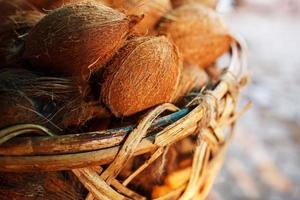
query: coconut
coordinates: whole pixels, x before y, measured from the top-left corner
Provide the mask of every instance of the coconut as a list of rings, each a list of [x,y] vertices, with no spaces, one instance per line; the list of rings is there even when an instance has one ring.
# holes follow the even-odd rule
[[[197,64],[202,67],[205,67],[212,63],[220,56],[229,50],[232,38],[228,29],[223,22],[222,18],[213,10],[200,4],[187,4],[173,10],[167,14],[159,25],[158,30],[160,34],[165,34],[173,40],[183,55],[184,59],[190,63]]]
[[[168,11],[171,9],[171,5],[170,0],[150,0],[152,1],[146,0],[114,0],[113,3],[113,7],[125,10],[126,13],[134,15],[143,15],[144,17],[142,21],[134,28],[134,31],[139,34],[144,34],[151,33],[154,27],[162,16]]]
[[[1,199],[27,200],[41,199],[46,200],[65,200],[70,199],[74,200],[85,199],[86,190],[84,187],[70,171],[43,172],[38,172],[37,170],[32,172],[20,172],[16,173],[8,172],[0,172],[1,187],[0,188],[0,197],[6,197]]]
[[[2,100],[0,100],[1,105],[0,112],[1,110],[1,115],[0,119],[1,119],[0,125],[0,129],[3,128],[21,123],[34,123],[34,122],[42,120],[39,116],[34,113],[35,109],[34,105],[32,105],[29,101],[24,98],[18,100],[18,104],[17,102],[11,102],[7,101],[10,99]]]
[[[176,46],[163,36],[155,37],[147,36],[149,37],[139,37],[129,40],[126,44],[112,59],[108,64],[104,73],[104,77],[101,89],[101,98],[116,117],[129,116],[159,104],[171,101],[175,93],[180,77],[182,65],[180,57]]]
[[[0,0],[0,24],[6,23],[5,22],[8,16],[16,14],[17,11],[24,11],[33,10],[33,8],[30,4],[23,0]]]
[[[73,0],[50,0],[52,1],[46,0],[26,0],[29,2],[33,5],[38,9],[41,11],[51,10],[62,6],[63,5],[65,4],[63,3],[68,3]]]
[[[216,64],[214,63],[210,65],[205,68],[205,70],[208,75],[211,82],[214,83],[218,82],[218,80],[219,80],[222,73],[222,70],[218,68]]]
[[[19,62],[21,58],[21,54],[24,44],[24,38],[30,30],[44,15],[33,9],[30,5],[25,2],[21,0],[17,0],[9,1],[0,0],[0,61],[0,68],[8,66],[14,65]]]
[[[122,45],[128,36],[133,25],[137,23],[137,17],[129,17],[122,13],[101,4],[83,3],[85,4],[71,4],[55,10],[42,19],[31,31],[25,41],[25,50],[24,57],[29,60],[36,69],[50,72],[83,77],[85,81],[90,74],[100,69]]]
[[[54,130],[62,131],[68,128],[80,129],[87,123],[93,121],[97,125],[98,130],[101,125],[102,127],[104,121],[107,124],[111,115],[98,101],[87,101],[81,96],[78,85],[74,79],[70,77],[66,77],[64,78],[43,76],[24,69],[18,69],[9,68],[0,70],[0,91],[1,95],[0,102],[1,107],[0,108],[1,113],[0,118],[0,129],[4,127],[21,123],[33,123],[42,125]]]
[[[1,95],[0,102],[1,107],[0,108],[1,112],[0,119],[0,129],[4,127],[21,123],[34,123],[42,125],[50,125],[51,127],[55,124],[53,116],[57,116],[57,111],[61,109],[57,105],[66,104],[76,96],[78,96],[78,90],[74,82],[68,79],[51,77],[43,77],[26,70],[20,69],[7,68],[0,70],[0,91]]]
[[[48,11],[59,8],[65,5],[70,4],[74,4],[86,2],[92,2],[90,1],[96,2],[103,3],[106,5],[110,5],[110,2],[113,0],[49,0],[26,0],[29,2],[37,8],[42,11]]]
[[[172,6],[175,8],[182,5],[190,3],[200,3],[214,9],[217,7],[218,1],[219,0],[171,0]]]
[[[174,98],[174,102],[176,102],[189,93],[194,89],[199,89],[203,87],[203,86],[207,84],[209,79],[207,73],[197,65],[190,64],[188,63],[184,63],[184,66],[182,71],[181,76],[178,87],[177,88],[176,93]]]
[[[75,102],[72,104],[68,106],[66,110],[68,110],[63,117],[62,123],[62,127],[81,127],[87,124],[89,121],[94,120],[94,121],[93,125],[92,123],[90,129],[97,130],[102,130],[106,128],[107,128],[111,115],[108,110],[104,107],[98,102],[85,102],[81,100],[80,102]]]

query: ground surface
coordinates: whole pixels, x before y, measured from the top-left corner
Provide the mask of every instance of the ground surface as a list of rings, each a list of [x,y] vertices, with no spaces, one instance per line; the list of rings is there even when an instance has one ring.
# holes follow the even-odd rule
[[[232,29],[241,33],[245,38],[249,46],[249,68],[252,74],[252,83],[244,92],[244,97],[252,100],[254,104],[253,108],[241,118],[235,140],[228,153],[226,163],[220,175],[217,179],[213,190],[210,199],[215,200],[257,199],[262,200],[300,200],[300,194],[300,48],[300,1],[250,0],[242,2],[237,9],[225,15]]]

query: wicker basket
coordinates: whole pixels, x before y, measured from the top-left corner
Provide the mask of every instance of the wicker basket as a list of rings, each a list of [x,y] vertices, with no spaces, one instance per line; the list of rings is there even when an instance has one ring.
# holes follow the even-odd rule
[[[89,193],[86,199],[117,199],[147,199],[143,196],[129,187],[131,181],[158,158],[164,155],[171,145],[192,135],[196,138],[193,153],[190,158],[191,162],[184,169],[188,176],[181,176],[178,185],[167,193],[155,199],[205,199],[222,164],[227,147],[232,137],[235,123],[240,114],[236,112],[238,96],[240,87],[245,85],[247,78],[245,69],[246,65],[245,50],[243,43],[239,41],[232,44],[231,53],[231,62],[219,81],[212,89],[206,89],[197,94],[186,107],[179,109],[173,105],[168,103],[159,106],[151,111],[136,125],[106,131],[56,136],[47,129],[39,125],[25,124],[13,126],[0,131],[0,171],[7,172],[27,172],[71,170],[85,187]],[[129,159],[146,153],[150,154],[147,160],[128,176],[121,181],[118,176]],[[47,135],[46,136],[30,137],[15,137],[29,132]],[[158,116],[165,111],[170,111],[174,113],[159,118]],[[169,178],[170,174],[165,177],[164,185]]]

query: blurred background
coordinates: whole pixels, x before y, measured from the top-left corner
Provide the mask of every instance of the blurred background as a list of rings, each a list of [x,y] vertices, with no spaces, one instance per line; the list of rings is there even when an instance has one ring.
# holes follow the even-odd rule
[[[233,144],[230,148],[225,165],[216,181],[214,188],[210,195],[209,200],[250,200],[254,199],[265,200],[300,200],[300,49],[300,0],[248,0],[228,1],[220,1],[219,9],[222,13],[233,30],[239,32],[247,41],[249,48],[249,67],[252,77],[251,85],[244,91],[244,97],[253,101],[253,108],[241,117]]]

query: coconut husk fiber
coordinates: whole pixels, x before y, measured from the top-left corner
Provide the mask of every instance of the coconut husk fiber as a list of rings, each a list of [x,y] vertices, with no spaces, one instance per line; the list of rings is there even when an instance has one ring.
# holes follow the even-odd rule
[[[0,101],[1,104],[0,127],[6,127],[17,124],[26,123],[34,123],[46,126],[60,132],[70,127],[77,128],[82,127],[87,122],[92,119],[98,118],[109,117],[109,113],[97,102],[86,102],[79,89],[76,81],[71,78],[49,77],[34,73],[30,71],[21,69],[9,69],[0,70],[0,92],[1,96]]]

